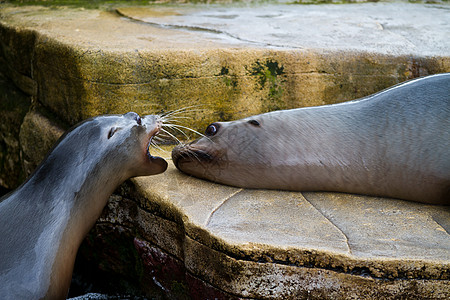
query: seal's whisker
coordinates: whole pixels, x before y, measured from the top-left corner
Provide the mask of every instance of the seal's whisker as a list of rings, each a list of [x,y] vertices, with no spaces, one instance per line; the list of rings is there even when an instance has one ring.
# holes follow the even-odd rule
[[[188,148],[187,153],[188,155],[194,158],[199,162],[201,163],[201,161],[199,157],[196,152],[189,149]]]
[[[164,122],[162,123],[166,122],[168,123],[173,122],[180,122],[179,119],[192,119],[191,117],[183,116],[171,116],[167,118],[165,117],[164,117],[160,119]]]
[[[190,106],[182,108],[180,108],[172,111],[168,111],[160,115],[162,117],[169,117],[169,116],[178,114],[182,112],[184,112],[190,108]]]
[[[189,136],[183,131],[175,126],[172,125],[174,124],[167,124],[167,128],[169,128],[177,131],[184,135],[185,138],[188,139],[189,139]]]
[[[176,124],[164,124],[165,126],[170,127],[177,128],[179,130],[178,128],[182,128],[188,130],[197,134],[203,137],[205,137],[205,135],[195,130],[188,127]]]
[[[201,106],[199,105],[191,105],[193,106],[188,106],[183,108],[179,108],[179,109],[173,111],[169,111],[160,115],[160,117],[167,117],[175,115],[186,112],[201,111],[201,109],[190,109],[192,108]]]
[[[162,144],[168,142],[170,143],[173,139],[172,137],[163,132],[164,133],[160,133],[158,137],[154,137],[155,144],[160,143],[158,144]]]
[[[158,133],[158,139],[156,140],[163,141],[164,141],[168,139],[168,138],[172,139],[172,136],[167,133],[167,130],[163,130],[165,131],[161,131],[159,135]]]
[[[160,136],[162,135],[153,137],[152,141],[155,140],[157,142],[163,142],[165,141],[164,136]]]
[[[178,116],[182,113],[189,113],[197,111],[202,111],[200,110],[187,110],[185,111],[169,112],[160,116],[160,117],[165,118],[167,118],[180,117]]]
[[[159,146],[156,142],[152,140],[150,143],[150,147],[152,147],[161,151],[166,152],[168,152],[160,147]]]
[[[168,123],[179,122],[187,120],[191,120],[192,118],[193,117],[185,116],[167,116],[165,117],[161,117],[160,120],[164,123]]]
[[[162,131],[167,134],[172,138],[176,140],[179,144],[182,144],[180,140],[174,135],[172,134],[168,131],[163,128],[161,128],[161,132]],[[164,125],[166,125],[165,123]]]

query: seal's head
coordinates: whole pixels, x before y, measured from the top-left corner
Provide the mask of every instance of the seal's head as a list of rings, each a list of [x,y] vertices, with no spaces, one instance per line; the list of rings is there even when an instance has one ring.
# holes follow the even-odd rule
[[[188,144],[178,146],[173,149],[172,154],[172,158],[175,165],[182,172],[204,179],[210,180],[216,182],[238,186],[247,186],[258,187],[261,183],[260,172],[267,172],[267,159],[266,154],[277,150],[278,145],[271,143],[266,143],[267,136],[271,134],[271,129],[265,127],[264,120],[258,116],[252,117],[230,122],[215,122],[208,126],[205,133],[205,136]]]
[[[152,156],[149,151],[152,140],[160,131],[163,125],[161,119],[156,115],[149,115],[142,117],[132,111],[123,115],[111,115],[93,119],[100,123],[100,133],[102,141],[108,145],[104,148],[109,150],[112,154],[115,161],[123,166],[127,166],[126,177],[153,175],[164,172],[167,168],[167,162],[160,157]],[[114,150],[120,148],[121,151]]]
[[[49,170],[38,172],[37,176],[46,176],[55,165],[64,166],[64,170],[70,170],[70,172],[81,172],[85,173],[93,167],[102,169],[101,173],[110,178],[116,178],[118,183],[131,177],[159,174],[167,169],[167,162],[159,157],[152,156],[148,150],[154,136],[159,133],[163,125],[159,115],[149,115],[142,117],[132,111],[122,115],[104,115],[85,120],[74,127],[61,137],[59,142],[50,153],[47,160],[54,163],[43,164],[41,168]]]

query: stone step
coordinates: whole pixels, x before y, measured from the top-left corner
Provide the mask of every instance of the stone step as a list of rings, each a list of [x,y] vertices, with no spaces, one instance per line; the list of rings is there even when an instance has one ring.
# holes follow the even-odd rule
[[[447,4],[414,4],[402,2],[338,5],[294,5],[282,3],[218,5],[155,5],[106,9],[2,5],[0,9],[0,65],[2,89],[1,110],[2,124],[1,185],[10,188],[19,184],[21,170],[30,173],[63,131],[80,120],[99,114],[135,111],[141,114],[160,113],[187,107],[185,125],[202,131],[208,123],[239,118],[272,110],[335,103],[358,98],[411,78],[441,72],[450,72],[449,11]],[[84,257],[102,269],[132,278],[146,296],[163,295],[173,299],[240,299],[280,299],[417,298],[448,299],[450,295],[450,208],[388,199],[333,193],[301,193],[241,189],[213,184],[183,175],[171,165],[165,174],[131,179],[116,192],[81,250]],[[170,160],[170,148],[162,155]]]

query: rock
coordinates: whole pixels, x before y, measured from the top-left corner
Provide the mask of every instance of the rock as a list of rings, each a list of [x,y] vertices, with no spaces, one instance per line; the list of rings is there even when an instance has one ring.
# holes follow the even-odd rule
[[[64,125],[52,118],[45,116],[45,110],[34,108],[27,113],[20,128],[20,135],[19,135],[22,153],[22,160],[23,168],[27,175],[30,175],[31,173],[45,157],[48,152],[64,132]]]
[[[20,127],[26,114],[31,104],[31,98],[25,94],[20,90],[16,88],[12,82],[0,74],[0,94],[1,94],[0,109],[0,186],[8,189],[12,189],[18,186],[26,177],[21,167],[21,155],[19,137]]]

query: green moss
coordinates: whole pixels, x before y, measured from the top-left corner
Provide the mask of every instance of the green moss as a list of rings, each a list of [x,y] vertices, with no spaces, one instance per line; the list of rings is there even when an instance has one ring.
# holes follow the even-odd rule
[[[360,4],[358,3],[376,2],[380,2],[380,0],[295,0],[291,2],[286,3],[289,4],[312,5],[327,4],[351,4],[355,3]],[[448,3],[449,0],[408,0],[409,3],[416,3],[435,4]]]
[[[257,77],[257,81],[261,90],[267,89],[268,93],[267,98],[263,98],[263,111],[270,111],[277,110],[285,108],[282,101],[283,88],[282,86],[283,80],[281,76],[284,74],[284,67],[277,62],[273,60],[267,60],[266,62],[262,63],[258,60],[252,67],[250,71],[250,75]]]
[[[269,60],[264,63],[262,63],[258,60],[252,67],[250,73],[251,75],[256,76],[259,78],[259,83],[262,89],[266,85],[264,84],[269,83],[271,84],[277,81],[277,76],[284,74],[284,67],[278,65],[278,62],[271,60]]]
[[[229,68],[224,66],[223,68],[222,66],[220,73],[217,75],[222,77],[225,84],[228,87],[236,88],[238,83],[237,76],[235,75],[231,75],[230,72]]]

